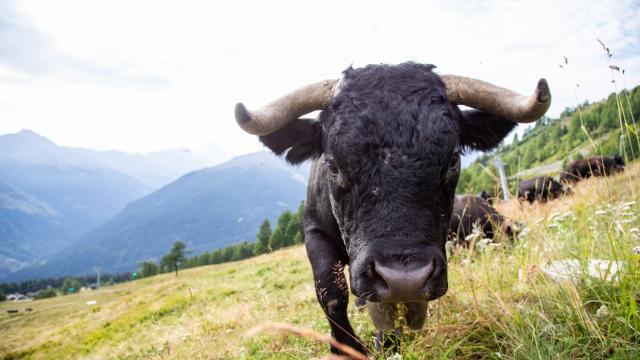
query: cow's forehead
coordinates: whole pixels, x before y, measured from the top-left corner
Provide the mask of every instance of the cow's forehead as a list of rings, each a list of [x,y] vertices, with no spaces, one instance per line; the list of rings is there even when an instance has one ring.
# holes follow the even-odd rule
[[[436,161],[440,154],[450,154],[459,142],[458,119],[459,111],[448,101],[444,84],[440,78],[432,72],[433,66],[413,63],[405,63],[398,65],[372,65],[358,69],[349,69],[344,73],[343,86],[324,114],[327,151],[346,159],[351,153],[358,157],[376,157],[382,151],[410,156],[433,156]]]
[[[330,128],[327,129],[327,151],[334,155],[355,154],[360,157],[373,156],[378,156],[381,152],[387,155],[392,154],[403,154],[409,156],[432,157],[441,154],[450,155],[459,145],[459,138],[458,123],[449,108],[443,104],[426,109],[421,117],[417,119],[410,115],[402,114],[402,112],[382,113],[371,116],[346,115],[333,113],[335,118]]]

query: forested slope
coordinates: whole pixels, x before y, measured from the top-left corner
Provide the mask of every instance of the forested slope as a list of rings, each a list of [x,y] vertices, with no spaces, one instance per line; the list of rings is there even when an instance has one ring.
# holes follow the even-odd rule
[[[497,153],[505,164],[505,170],[510,180],[510,189],[515,189],[518,178],[525,178],[542,173],[555,174],[570,161],[592,155],[611,155],[620,153],[622,148],[626,160],[630,161],[640,156],[640,135],[637,122],[640,114],[640,86],[630,91],[624,91],[620,93],[613,93],[605,100],[594,103],[586,102],[574,108],[567,108],[558,119],[544,118],[537,122],[535,126],[528,129],[520,139],[516,136],[511,144],[501,146],[493,153],[483,155],[462,172],[457,189],[457,193],[472,192],[494,188],[497,175],[494,159]]]

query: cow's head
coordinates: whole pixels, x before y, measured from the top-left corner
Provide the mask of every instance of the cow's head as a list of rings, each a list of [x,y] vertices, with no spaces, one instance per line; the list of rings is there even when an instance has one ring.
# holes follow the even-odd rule
[[[447,291],[447,270],[444,246],[460,169],[460,156],[464,150],[492,150],[520,122],[531,122],[541,117],[550,105],[550,93],[545,80],[540,81],[533,96],[527,97],[482,81],[456,76],[439,76],[432,72],[433,66],[411,63],[398,65],[371,65],[358,69],[347,68],[342,79],[322,81],[297,90],[257,111],[248,111],[241,103],[236,105],[235,114],[237,122],[246,132],[260,136],[260,140],[276,154],[283,154],[290,163],[297,164],[311,158],[321,158],[317,177],[328,189],[333,215],[337,222],[350,259],[349,269],[352,290],[356,296],[372,301],[389,302],[403,302],[435,299]],[[299,117],[314,110],[322,110],[317,119],[308,121]],[[460,111],[458,104],[468,105],[474,110]]]
[[[493,201],[495,196],[493,192],[491,191],[482,190],[482,191],[477,194],[477,197],[479,197],[487,201],[489,204],[493,205]]]
[[[614,158],[615,165],[615,169],[614,172],[619,172],[624,171],[625,167],[625,163],[623,158],[619,155],[615,155]]]

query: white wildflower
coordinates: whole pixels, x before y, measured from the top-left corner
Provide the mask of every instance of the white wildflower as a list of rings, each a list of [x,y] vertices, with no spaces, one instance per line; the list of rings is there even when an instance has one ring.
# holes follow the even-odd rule
[[[449,254],[453,251],[454,247],[455,249],[455,245],[454,241],[447,241],[445,244],[445,249],[448,255]]]
[[[611,314],[610,313],[609,310],[607,306],[603,304],[603,305],[600,306],[596,312],[596,316],[600,318],[607,317]]]
[[[547,323],[543,329],[542,328],[542,333],[546,333],[551,334],[555,333],[555,331],[556,327],[551,323]]]
[[[635,256],[636,255],[640,255],[640,246],[635,246],[632,250]]]
[[[402,360],[402,355],[398,353],[396,353],[391,356],[385,359],[388,360]]]
[[[472,229],[472,233],[466,236],[465,239],[467,242],[471,242],[480,238],[484,235],[484,234],[478,222],[475,222]]]
[[[482,252],[486,248],[488,244],[492,242],[492,239],[484,238],[476,243],[476,247],[478,251]]]

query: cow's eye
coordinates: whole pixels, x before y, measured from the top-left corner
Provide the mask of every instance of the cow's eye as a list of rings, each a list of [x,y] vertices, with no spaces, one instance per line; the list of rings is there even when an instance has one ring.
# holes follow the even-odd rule
[[[327,160],[324,161],[324,164],[328,169],[332,175],[339,175],[339,170],[335,162],[332,160],[327,159]]]
[[[455,152],[452,156],[450,163],[450,168],[453,169],[457,169],[459,165],[460,160],[460,156],[459,153]]]
[[[337,188],[342,191],[342,190],[346,190],[350,188],[349,182],[347,180],[340,172],[336,164],[333,160],[327,159],[324,162],[324,164],[330,172],[332,180],[336,185],[337,183]]]

